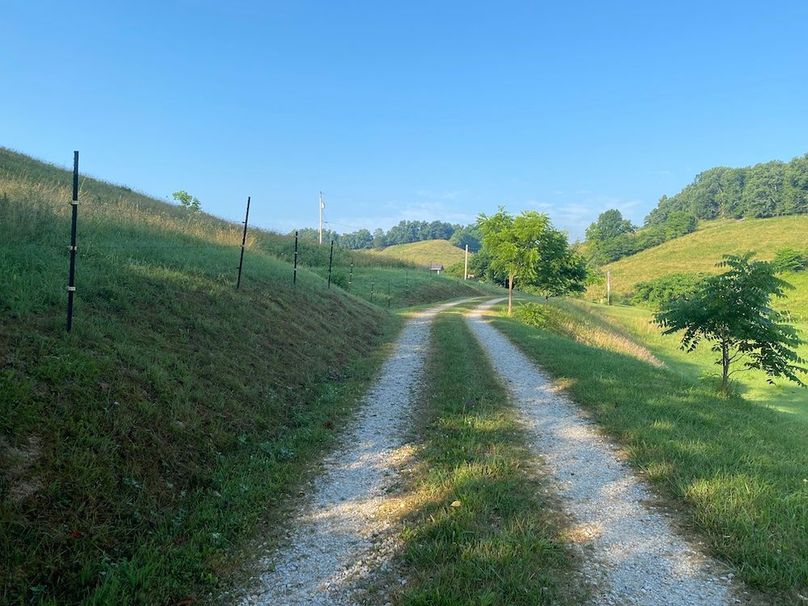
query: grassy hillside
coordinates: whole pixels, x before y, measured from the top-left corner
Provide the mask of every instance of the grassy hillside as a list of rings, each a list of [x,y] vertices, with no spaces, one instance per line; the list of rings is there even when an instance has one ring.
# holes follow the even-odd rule
[[[72,334],[64,333],[70,186],[69,173],[0,149],[0,274],[7,278],[0,295],[0,535],[0,602],[12,604],[166,604],[201,596],[239,565],[234,555],[259,524],[273,520],[285,495],[294,490],[308,466],[333,440],[371,376],[400,321],[365,299],[364,282],[400,270],[373,257],[338,251],[335,268],[358,267],[353,295],[324,281],[325,248],[303,243],[297,285],[292,285],[291,239],[262,231],[250,232],[241,291],[234,290],[241,227],[203,214],[194,214],[123,188],[85,178],[81,181],[75,321]],[[477,292],[453,280],[407,291],[410,304]]]
[[[717,357],[710,349],[709,344],[702,344],[693,352],[682,351],[679,346],[680,340],[676,335],[663,336],[658,327],[653,324],[651,311],[642,308],[616,305],[610,306],[572,301],[566,304],[567,309],[577,310],[580,317],[599,320],[622,331],[649,349],[671,369],[693,380],[701,380],[712,385],[717,385],[720,367],[715,364]],[[791,414],[795,420],[800,420],[808,426],[808,390],[780,378],[774,386],[767,382],[766,375],[760,372],[740,372],[732,376],[737,391],[749,402]],[[803,340],[808,337],[808,275],[796,274],[786,278],[798,285],[801,298],[787,301],[790,307],[799,311],[795,324],[802,333]],[[808,343],[801,345],[798,351],[802,357],[808,359]]]
[[[722,255],[753,250],[763,259],[771,259],[777,250],[786,247],[805,249],[808,244],[808,216],[801,215],[764,219],[728,220],[702,222],[697,231],[605,266],[604,270],[611,270],[613,292],[619,295],[631,292],[634,284],[670,273],[683,272],[716,272],[715,263],[720,260]],[[598,298],[603,296],[604,286],[590,289],[589,297]]]
[[[626,258],[609,265],[603,269],[611,271],[613,292],[619,297],[630,293],[636,283],[671,273],[684,272],[719,272],[715,265],[723,255],[753,250],[763,259],[771,259],[778,250],[787,247],[805,251],[808,246],[808,216],[790,216],[778,218],[704,222],[696,232]],[[675,336],[661,337],[658,328],[651,323],[651,312],[638,308],[594,306],[589,309],[611,322],[628,329],[644,342],[648,344],[670,363],[681,369],[691,369],[691,376],[715,373],[714,358],[708,347],[703,345],[693,354],[686,354],[678,349],[678,340]],[[808,419],[808,391],[785,384],[775,387],[770,386],[760,373],[738,373],[737,381],[748,399],[782,409],[797,411]],[[774,300],[777,306],[790,312],[792,321],[801,333],[803,339],[808,340],[808,272],[783,274],[783,278],[795,287],[788,291],[786,298]],[[589,289],[589,298],[602,300],[604,287],[600,285]],[[808,359],[808,343],[798,349],[802,357]]]
[[[375,255],[399,260],[406,263],[420,267],[425,267],[435,263],[443,264],[447,268],[453,265],[464,261],[464,250],[453,245],[446,240],[430,240],[390,246],[379,251],[370,251]]]

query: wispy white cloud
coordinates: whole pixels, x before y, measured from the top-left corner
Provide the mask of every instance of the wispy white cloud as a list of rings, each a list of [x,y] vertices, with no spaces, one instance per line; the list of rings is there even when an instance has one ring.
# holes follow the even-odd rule
[[[630,200],[607,196],[597,196],[589,195],[572,202],[550,202],[542,200],[528,200],[523,204],[523,208],[537,210],[548,214],[556,227],[567,232],[570,238],[574,240],[582,238],[587,227],[596,220],[598,215],[608,209],[617,209],[626,217],[636,223],[641,222],[646,203],[638,200]]]

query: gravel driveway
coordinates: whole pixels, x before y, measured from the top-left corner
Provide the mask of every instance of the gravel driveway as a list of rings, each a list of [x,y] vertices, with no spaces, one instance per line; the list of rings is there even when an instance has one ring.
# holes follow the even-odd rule
[[[315,482],[311,498],[293,518],[286,539],[280,549],[260,563],[263,571],[254,587],[239,603],[246,605],[353,605],[358,585],[376,570],[383,569],[396,545],[392,526],[379,512],[396,477],[396,467],[406,449],[405,434],[409,412],[413,406],[429,345],[430,326],[435,314],[464,300],[443,305],[419,314],[405,326],[376,383],[363,398],[353,430],[347,433],[340,448],[324,462],[324,471]]]
[[[575,524],[574,535],[582,543],[585,563],[584,575],[595,587],[594,603],[687,606],[717,606],[736,602],[731,596],[731,575],[716,573],[722,568],[701,554],[696,547],[674,531],[665,514],[648,505],[654,496],[631,469],[619,461],[615,447],[595,430],[594,426],[568,398],[551,388],[550,381],[521,351],[482,318],[480,313],[498,301],[483,304],[467,318],[470,327],[491,360],[496,371],[504,381],[528,428],[533,452],[543,458],[551,483],[562,501],[562,505]]]

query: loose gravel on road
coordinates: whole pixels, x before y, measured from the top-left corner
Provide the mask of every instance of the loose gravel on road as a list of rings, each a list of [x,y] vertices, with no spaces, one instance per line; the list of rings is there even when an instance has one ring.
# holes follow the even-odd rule
[[[675,531],[664,513],[649,505],[654,496],[629,467],[620,461],[615,448],[565,395],[553,389],[547,376],[503,335],[484,320],[481,313],[496,302],[485,303],[468,317],[469,324],[508,389],[527,425],[534,453],[543,458],[546,470],[566,512],[575,524],[576,537],[583,542],[584,576],[593,584],[595,604],[695,606],[716,606],[733,603],[731,575],[700,553],[698,549]]]
[[[395,481],[397,463],[406,447],[405,439],[408,417],[416,398],[429,344],[430,326],[434,315],[449,307],[466,301],[457,301],[419,314],[405,326],[376,383],[365,396],[352,429],[344,438],[342,447],[325,460],[323,473],[315,480],[311,498],[291,520],[290,529],[280,548],[261,562],[262,573],[256,584],[239,602],[244,605],[351,605],[356,603],[357,588],[373,573],[384,569],[397,544],[391,524],[380,513],[388,491]]]

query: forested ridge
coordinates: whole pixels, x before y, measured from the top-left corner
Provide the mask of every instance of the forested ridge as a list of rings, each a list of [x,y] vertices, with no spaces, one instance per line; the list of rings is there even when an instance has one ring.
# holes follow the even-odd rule
[[[808,213],[808,154],[794,158],[791,162],[773,161],[740,168],[716,167],[698,174],[694,181],[677,194],[671,197],[663,196],[658,205],[645,220],[646,225],[653,225],[665,222],[671,213],[677,211],[689,212],[699,219],[734,218],[761,218]]]
[[[762,218],[808,213],[808,154],[794,158],[791,162],[773,161],[742,168],[715,167],[698,174],[692,183],[671,197],[662,196],[657,207],[649,213],[642,228],[638,228],[622,217],[618,210],[612,209],[604,212],[586,231],[587,254],[590,260],[597,265],[609,263],[695,231],[699,220]]]
[[[479,248],[479,235],[474,225],[465,226],[438,221],[411,221],[403,220],[386,231],[378,228],[372,232],[367,229],[360,229],[354,232],[340,234],[331,230],[324,230],[322,238],[326,241],[333,241],[339,246],[349,249],[359,249],[382,248],[395,245],[431,240],[446,240],[461,248],[468,245],[471,252],[476,252]],[[317,229],[306,228],[297,231],[302,239],[316,240],[320,237]]]

